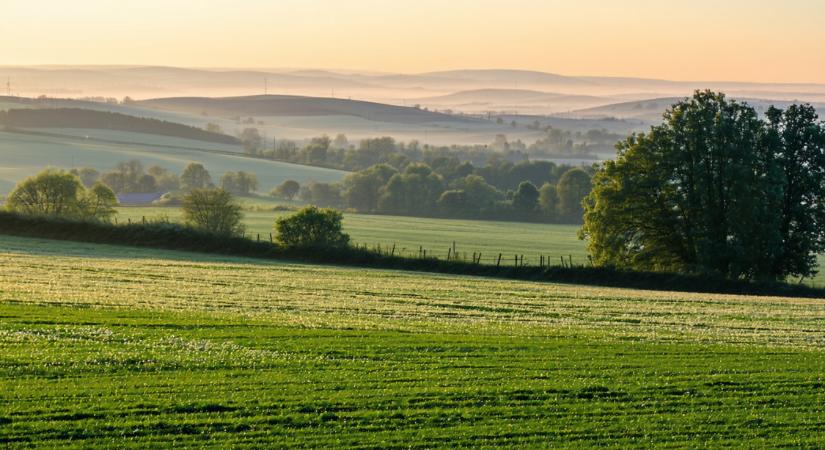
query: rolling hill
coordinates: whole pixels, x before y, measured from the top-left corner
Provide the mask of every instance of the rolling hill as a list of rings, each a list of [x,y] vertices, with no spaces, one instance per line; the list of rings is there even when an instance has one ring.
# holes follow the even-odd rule
[[[0,125],[15,128],[65,128],[100,129],[124,131],[182,138],[200,141],[234,145],[240,144],[239,140],[232,136],[212,132],[182,124],[149,118],[137,117],[118,113],[77,108],[56,108],[54,109],[13,109],[6,111],[0,111]]]
[[[151,108],[194,114],[207,114],[217,116],[251,116],[260,117],[283,116],[353,116],[373,121],[409,124],[443,123],[474,123],[473,119],[427,111],[411,107],[406,107],[363,101],[333,98],[294,96],[286,95],[263,95],[254,96],[214,98],[204,97],[184,97],[151,99],[138,102],[140,106]]]

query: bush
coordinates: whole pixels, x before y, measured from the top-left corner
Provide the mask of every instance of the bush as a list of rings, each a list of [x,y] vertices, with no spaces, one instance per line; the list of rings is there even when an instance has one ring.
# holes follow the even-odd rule
[[[38,215],[87,220],[109,220],[115,213],[114,208],[117,204],[117,198],[111,189],[101,183],[97,183],[87,190],[77,175],[61,170],[47,169],[36,175],[28,178],[19,183],[9,195],[6,203],[9,210],[15,212],[28,215]]]
[[[350,237],[342,231],[342,214],[338,211],[330,209],[320,209],[314,206],[310,206],[302,209],[291,216],[279,218],[276,222],[275,227],[279,244],[289,247],[337,248],[346,247],[349,243]]]
[[[240,205],[236,203],[231,194],[222,189],[194,189],[183,198],[183,210],[186,223],[197,229],[220,235],[230,236],[243,234],[245,228],[241,222],[243,216]]]

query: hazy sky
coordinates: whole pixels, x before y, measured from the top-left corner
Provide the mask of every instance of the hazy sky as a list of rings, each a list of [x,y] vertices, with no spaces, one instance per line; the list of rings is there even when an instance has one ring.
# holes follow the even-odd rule
[[[345,68],[392,72],[417,72],[461,68],[508,68],[533,69],[572,75],[638,76],[686,80],[825,82],[825,0],[317,0],[0,0],[0,65],[55,64],[145,64],[217,67],[294,67]]]

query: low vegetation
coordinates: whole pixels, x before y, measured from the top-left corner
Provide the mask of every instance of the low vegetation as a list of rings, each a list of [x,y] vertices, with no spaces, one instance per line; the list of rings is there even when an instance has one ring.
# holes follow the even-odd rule
[[[26,128],[59,128],[106,129],[150,134],[183,138],[225,144],[238,144],[239,140],[234,137],[181,124],[151,118],[139,117],[118,113],[79,108],[35,108],[33,109],[12,109],[5,111],[0,111],[0,126]]]
[[[366,446],[387,448],[476,446],[755,447],[822,447],[821,419],[825,402],[823,340],[810,330],[820,329],[825,311],[820,300],[745,297],[597,288],[286,263],[0,236],[0,442],[7,446],[98,447],[133,446],[310,447]]]
[[[30,216],[40,216],[86,220],[108,221],[116,212],[114,208],[117,204],[117,199],[114,193],[106,186],[98,182],[87,189],[76,175],[65,171],[53,169],[48,169],[35,176],[31,177],[19,183],[6,199],[6,207],[9,211]]]

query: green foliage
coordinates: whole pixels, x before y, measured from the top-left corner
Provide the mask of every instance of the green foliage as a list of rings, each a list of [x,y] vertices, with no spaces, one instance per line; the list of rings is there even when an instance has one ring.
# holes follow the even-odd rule
[[[757,279],[778,279],[790,275],[813,276],[816,252],[821,251],[825,228],[816,225],[794,235],[783,224],[821,221],[822,215],[823,132],[812,111],[803,114],[795,107],[786,117],[776,110],[769,112],[769,125],[762,122],[752,108],[711,92],[697,92],[692,99],[677,104],[665,114],[665,123],[651,129],[650,133],[633,136],[618,146],[617,160],[606,162],[594,179],[594,188],[586,203],[586,213],[582,236],[589,239],[588,248],[596,264],[651,270],[711,272],[732,278]],[[810,182],[793,182],[809,177]],[[807,172],[801,179],[794,176]]]
[[[275,229],[279,243],[287,247],[308,248],[335,248],[346,247],[349,243],[350,237],[342,231],[342,213],[331,209],[320,209],[311,205],[289,216],[276,219]]]
[[[582,201],[589,193],[591,189],[591,178],[585,171],[579,168],[573,168],[564,173],[560,179],[556,187],[556,192],[558,199],[558,216],[564,221],[568,223],[580,223],[584,212]]]
[[[204,189],[211,187],[212,183],[210,174],[202,164],[192,162],[187,165],[180,176],[180,185],[183,190]]]
[[[48,169],[23,181],[9,194],[6,205],[10,211],[28,215],[39,215],[90,220],[109,220],[115,213],[114,207],[117,203],[117,198],[112,190],[99,182],[94,184],[91,188],[86,189],[78,177],[69,172],[52,169]]]
[[[219,235],[230,236],[243,234],[245,228],[242,222],[243,216],[241,206],[237,204],[230,193],[222,189],[193,189],[184,196],[182,206],[185,223],[195,228]]]
[[[539,207],[542,212],[548,219],[552,220],[556,218],[558,206],[558,197],[556,187],[554,184],[546,183],[539,189]]]
[[[93,218],[104,221],[109,221],[118,212],[114,209],[118,204],[118,200],[112,189],[98,181],[90,188],[85,191],[80,201],[80,207],[83,217]]]
[[[289,178],[272,190],[271,195],[289,200],[293,200],[300,191],[301,185],[296,181]]]
[[[398,171],[394,168],[386,164],[379,164],[349,175],[344,181],[344,198],[348,206],[359,211],[368,212],[372,212],[378,210],[378,204],[382,189],[385,185]]]
[[[235,195],[247,196],[258,189],[258,180],[256,175],[242,171],[234,172],[230,171],[225,173],[221,178],[221,188]]]
[[[540,194],[537,187],[528,181],[524,181],[519,186],[514,195],[512,203],[515,210],[524,213],[531,213],[535,211],[537,207]]]

